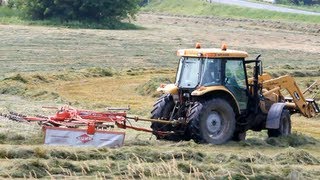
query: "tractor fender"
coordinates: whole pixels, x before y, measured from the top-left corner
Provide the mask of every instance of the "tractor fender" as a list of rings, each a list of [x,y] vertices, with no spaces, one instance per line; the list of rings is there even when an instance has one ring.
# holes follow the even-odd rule
[[[210,96],[223,97],[227,98],[226,100],[231,103],[232,108],[233,108],[235,113],[238,114],[240,114],[240,108],[238,103],[235,97],[226,87],[222,86],[217,86],[203,87],[203,86],[194,91],[190,94],[193,96],[199,96],[197,97],[204,96]]]
[[[278,129],[280,126],[280,121],[282,112],[285,106],[285,103],[274,103],[271,107],[267,115],[266,126],[267,129]]]

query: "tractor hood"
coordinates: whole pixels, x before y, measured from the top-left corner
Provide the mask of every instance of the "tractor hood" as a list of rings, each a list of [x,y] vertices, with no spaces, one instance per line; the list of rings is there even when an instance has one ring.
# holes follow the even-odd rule
[[[159,85],[161,86],[157,88],[157,92],[165,93],[166,94],[171,94],[173,95],[178,94],[178,87],[174,84],[161,84],[163,85]]]

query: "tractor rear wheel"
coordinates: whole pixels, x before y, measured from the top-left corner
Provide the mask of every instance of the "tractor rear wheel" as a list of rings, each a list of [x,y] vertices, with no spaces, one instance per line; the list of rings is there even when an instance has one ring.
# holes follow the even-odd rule
[[[160,97],[156,102],[153,107],[154,107],[152,111],[151,112],[151,119],[154,119],[169,120],[175,105],[172,96],[169,94]],[[157,139],[161,140],[161,139],[173,141],[179,141],[183,139],[183,136],[179,134],[169,134],[165,136],[160,136],[156,131],[173,132],[176,128],[169,124],[165,124],[154,122],[152,124],[151,122],[151,127],[154,132],[153,134],[157,137]]]
[[[221,144],[225,143],[232,138],[235,130],[236,121],[234,112],[232,108],[228,102],[223,99],[217,98],[208,101],[200,102],[196,102],[190,110],[188,118],[190,131],[191,131],[191,136],[195,142],[202,143]]]
[[[287,135],[291,134],[291,120],[289,111],[285,109],[283,109],[280,119],[279,129],[268,129],[268,136],[271,137],[287,136]]]

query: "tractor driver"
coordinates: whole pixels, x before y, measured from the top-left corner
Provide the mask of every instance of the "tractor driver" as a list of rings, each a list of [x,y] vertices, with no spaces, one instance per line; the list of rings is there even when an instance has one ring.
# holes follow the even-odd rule
[[[204,68],[204,72],[201,83],[202,85],[207,86],[213,85],[219,83],[220,78],[219,77],[220,70],[219,61],[213,60],[207,60],[207,63],[205,67]]]

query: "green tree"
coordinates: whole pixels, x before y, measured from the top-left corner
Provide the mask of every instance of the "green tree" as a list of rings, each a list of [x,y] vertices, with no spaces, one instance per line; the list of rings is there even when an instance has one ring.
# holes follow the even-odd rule
[[[15,1],[23,1],[22,5],[19,7],[26,12],[27,16],[33,19],[38,20],[57,18],[63,21],[77,20],[80,21],[89,21],[100,22],[113,20],[119,21],[126,18],[132,18],[137,13],[141,0],[12,0]]]

